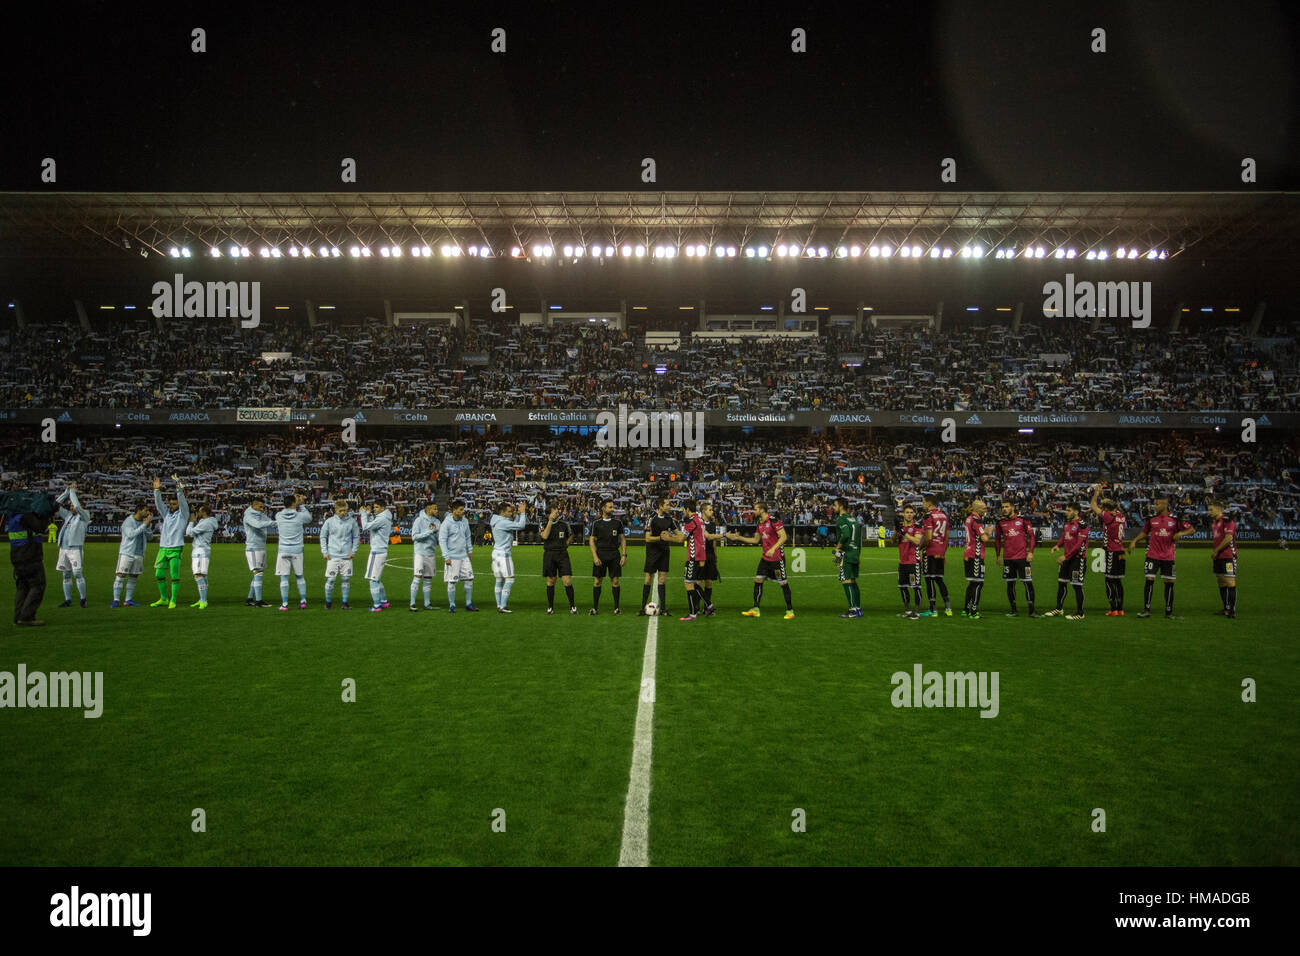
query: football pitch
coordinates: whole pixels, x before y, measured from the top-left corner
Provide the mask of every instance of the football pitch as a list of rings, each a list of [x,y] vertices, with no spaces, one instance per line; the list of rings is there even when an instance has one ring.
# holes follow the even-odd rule
[[[87,545],[88,608],[64,608],[53,546],[46,546],[48,583],[40,630],[4,626],[0,672],[103,672],[102,716],[88,720],[80,709],[0,708],[0,865],[614,865],[620,860],[638,720],[653,733],[637,740],[648,763],[648,861],[654,865],[1297,865],[1300,809],[1300,646],[1289,584],[1300,558],[1277,550],[1246,550],[1237,621],[1213,617],[1219,599],[1206,549],[1180,551],[1176,621],[1164,620],[1158,583],[1155,617],[1141,621],[1141,560],[1130,560],[1124,618],[1106,618],[1101,575],[1089,572],[1086,620],[1042,619],[1010,618],[997,567],[991,563],[979,621],[963,620],[960,550],[949,551],[948,579],[955,617],[901,620],[893,549],[863,551],[863,620],[840,620],[846,604],[829,550],[807,549],[805,571],[790,574],[797,617],[783,621],[780,588],[766,586],[761,619],[747,619],[757,548],[721,547],[716,617],[682,624],[681,549],[674,549],[668,591],[673,616],[654,619],[654,683],[643,683],[650,618],[639,617],[642,552],[631,548],[618,618],[606,584],[599,617],[590,618],[591,577],[574,577],[580,616],[570,616],[558,587],[556,616],[546,616],[540,548],[518,547],[511,617],[495,613],[487,548],[475,551],[477,614],[447,613],[443,582],[434,581],[434,612],[409,613],[410,545],[395,545],[385,579],[393,610],[372,615],[364,581],[354,578],[351,611],[323,610],[323,559],[308,546],[309,609],[284,611],[244,607],[248,577],[240,545],[214,547],[210,607],[197,611],[187,546],[179,608],[109,608],[116,544]],[[900,706],[894,675],[919,668],[997,676],[996,716],[989,706]],[[1056,561],[1042,548],[1035,563],[1040,613],[1054,606]],[[135,600],[155,601],[151,549]],[[279,603],[278,578],[266,574],[265,600]],[[583,549],[572,549],[574,571],[590,571]],[[5,574],[0,599],[12,606],[13,580]],[[1247,678],[1255,684],[1256,702],[1242,701]]]

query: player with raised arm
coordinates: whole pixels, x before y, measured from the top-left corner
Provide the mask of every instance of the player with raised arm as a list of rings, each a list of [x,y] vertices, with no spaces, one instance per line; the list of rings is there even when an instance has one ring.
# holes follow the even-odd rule
[[[125,606],[140,607],[133,599],[138,577],[142,573],[150,527],[150,514],[147,507],[140,506],[122,522],[120,530],[120,541],[116,571],[113,587],[113,599],[110,608]],[[125,588],[125,600],[123,600],[123,588]]]
[[[651,590],[657,580],[658,614],[665,615],[669,613],[666,604],[667,591],[666,582],[670,561],[670,541],[675,538],[675,523],[670,513],[670,496],[660,494],[655,499],[655,511],[647,524],[645,535],[645,548],[643,594],[639,616],[645,616],[645,607],[650,600]]]
[[[493,537],[491,563],[494,579],[494,590],[498,613],[513,613],[508,607],[508,602],[515,578],[512,551],[516,534],[526,526],[527,504],[522,502],[517,506],[507,504],[500,506],[497,514],[493,515],[489,522]]]
[[[334,513],[323,522],[319,537],[320,550],[326,561],[324,592],[324,606],[327,610],[332,608],[333,589],[337,579],[341,579],[341,610],[349,610],[350,580],[354,572],[353,559],[360,546],[361,534],[359,523],[350,513],[347,501],[338,497],[334,503]]]
[[[188,523],[184,534],[193,539],[191,554],[192,573],[198,590],[199,599],[190,605],[191,608],[206,609],[208,605],[208,576],[210,564],[212,538],[218,527],[217,519],[211,515],[207,505],[199,505],[198,510],[199,520]]]
[[[980,620],[979,605],[985,578],[985,546],[993,541],[983,522],[987,509],[986,503],[977,497],[968,507],[968,514],[964,523],[965,543],[963,553],[965,578],[967,583],[962,617]]]
[[[1023,582],[1028,610],[1028,617],[1037,619],[1043,617],[1035,612],[1035,591],[1032,579],[1032,563],[1036,540],[1036,534],[1031,522],[1026,518],[1017,514],[1014,504],[1010,501],[1003,501],[1001,508],[1002,516],[996,523],[994,540],[996,553],[1003,568],[1003,579],[1006,584],[1010,609],[1005,616],[1018,616],[1016,593],[1016,580]]]
[[[1084,584],[1087,565],[1087,545],[1090,532],[1082,518],[1077,504],[1070,503],[1065,506],[1066,521],[1057,542],[1051,549],[1051,553],[1063,552],[1058,559],[1058,588],[1055,608],[1047,612],[1046,617],[1061,616],[1064,612],[1064,604],[1068,586],[1072,585],[1076,601],[1076,613],[1066,615],[1066,620],[1080,620],[1084,618]]]
[[[184,546],[184,533],[189,521],[189,507],[184,495],[182,483],[176,475],[172,475],[177,492],[164,503],[161,491],[162,481],[155,477],[153,483],[155,508],[162,517],[158,554],[155,561],[155,575],[160,597],[151,607],[167,607],[175,610],[179,590],[180,576],[180,562]],[[170,578],[170,599],[166,588]]]
[[[1168,496],[1162,495],[1154,500],[1155,515],[1146,519],[1143,529],[1129,545],[1130,554],[1145,538],[1147,540],[1145,565],[1144,608],[1137,617],[1149,619],[1155,579],[1158,573],[1164,581],[1165,613],[1166,619],[1174,618],[1173,610],[1174,586],[1176,580],[1175,563],[1175,550],[1178,539],[1194,532],[1193,526],[1184,520],[1176,519],[1170,514]]]
[[[847,499],[838,496],[832,504],[836,518],[837,541],[834,553],[839,579],[848,602],[848,610],[839,617],[844,618],[860,618],[864,616],[861,609],[860,590],[857,582],[860,567],[863,530],[861,522],[850,514]]]
[[[756,501],[753,509],[757,524],[755,536],[745,536],[733,531],[726,535],[727,539],[749,544],[760,544],[761,553],[754,579],[753,606],[741,614],[745,616],[757,618],[761,616],[760,608],[764,580],[771,580],[780,584],[786,605],[785,620],[794,619],[791,590],[787,578],[784,557],[784,546],[789,538],[780,519],[769,513],[766,502]]]
[[[543,541],[543,551],[542,574],[546,580],[547,602],[547,614],[554,614],[555,587],[557,578],[562,582],[569,605],[571,615],[578,614],[572,582],[572,570],[568,548],[572,538],[572,530],[568,522],[564,520],[558,507],[552,505],[548,510],[548,520],[539,533]]]
[[[921,565],[918,552],[923,540],[923,528],[916,524],[916,510],[910,505],[904,508],[902,514],[902,523],[898,531],[897,541],[898,553],[898,586],[901,593],[904,609],[899,616],[914,620],[919,619],[919,610],[921,606]],[[911,606],[913,595],[915,600],[915,607]]]
[[[1104,573],[1106,593],[1109,606],[1106,616],[1124,616],[1124,579],[1126,571],[1126,556],[1124,538],[1126,519],[1113,498],[1100,499],[1103,485],[1099,484],[1094,487],[1090,503],[1090,511],[1100,518],[1105,541],[1105,564]]]
[[[478,612],[472,601],[474,572],[472,565],[472,531],[465,515],[466,503],[458,499],[451,503],[450,511],[446,514],[439,530],[439,544],[443,554],[444,566],[443,571],[449,606],[449,612],[454,613],[456,609],[455,600],[457,582],[464,582],[465,608],[466,612]]]
[[[299,608],[305,610],[307,606],[307,588],[304,570],[304,530],[311,517],[310,512],[303,504],[305,499],[301,494],[289,493],[284,496],[284,506],[275,516],[278,537],[277,546],[276,572],[280,579],[281,603],[278,610],[285,611],[289,610],[290,576],[295,576],[300,599]]]
[[[394,522],[393,514],[385,501],[376,497],[370,507],[363,505],[358,509],[360,516],[360,530],[369,535],[369,549],[365,577],[368,583],[372,601],[370,612],[382,612],[390,607],[382,581]]]
[[[930,610],[921,612],[918,617],[937,617],[935,593],[937,589],[944,602],[944,616],[952,617],[952,612],[949,595],[944,576],[946,555],[948,544],[949,516],[940,508],[937,497],[931,493],[923,496],[923,506],[926,514],[922,522],[922,568]]]
[[[413,547],[413,577],[411,582],[409,607],[413,613],[419,610],[417,602],[421,588],[423,592],[423,605],[425,610],[433,610],[432,599],[432,586],[437,567],[437,549],[441,525],[436,516],[437,505],[435,500],[429,500],[412,521],[411,536]]]
[[[610,499],[603,499],[599,507],[599,516],[593,521],[588,533],[588,543],[593,559],[593,605],[589,612],[590,617],[598,614],[603,578],[608,574],[610,579],[615,615],[620,615],[620,596],[621,568],[626,564],[626,539],[622,523],[614,518],[614,502]]]
[[[86,608],[86,585],[83,572],[85,536],[91,515],[81,504],[77,496],[75,483],[69,483],[64,492],[55,500],[58,505],[58,517],[64,521],[57,533],[58,557],[55,569],[62,572],[64,601],[59,607],[72,607],[72,590],[74,582],[79,595],[81,608]],[[65,500],[70,504],[70,509],[63,506]]]
[[[1235,522],[1226,515],[1226,502],[1216,498],[1209,503],[1208,509],[1212,522],[1212,569],[1216,577],[1223,606],[1222,615],[1230,619],[1236,619],[1236,575],[1238,559]]]
[[[265,499],[258,497],[253,499],[243,513],[242,519],[245,538],[245,552],[248,569],[252,574],[246,606],[267,607],[272,606],[263,600],[263,578],[266,565],[267,539],[268,530],[276,525],[274,519],[266,513]]]

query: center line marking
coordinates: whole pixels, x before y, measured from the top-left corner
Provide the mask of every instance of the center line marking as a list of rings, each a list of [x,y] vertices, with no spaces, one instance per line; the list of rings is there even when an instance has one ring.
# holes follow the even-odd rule
[[[649,617],[638,703],[629,785],[625,807],[625,814],[619,866],[648,866],[648,834],[653,722],[658,615]]]

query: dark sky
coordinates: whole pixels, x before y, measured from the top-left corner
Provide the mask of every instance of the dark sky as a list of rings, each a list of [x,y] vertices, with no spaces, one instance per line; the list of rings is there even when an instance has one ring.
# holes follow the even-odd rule
[[[421,4],[395,14],[378,5],[343,14],[327,3],[273,11],[230,4],[165,5],[155,15],[132,5],[8,7],[0,120],[0,190],[274,191],[516,189],[689,189],[1214,190],[1300,188],[1297,4],[1245,0],[1223,4],[841,3],[819,5],[697,4],[680,13],[662,4]],[[346,155],[359,162],[358,184],[340,183],[339,162]],[[46,155],[58,161],[58,184],[42,185],[38,167]],[[1247,155],[1258,162],[1258,185],[1243,185],[1239,165]],[[507,53],[492,54],[489,33],[497,25],[507,30]],[[206,28],[208,53],[190,53],[190,29]],[[640,162],[647,155],[657,161],[657,183],[641,183]],[[957,159],[957,183],[939,182],[942,158]],[[1107,30],[1107,53],[1089,52],[1093,27]],[[791,29],[806,29],[808,53],[791,53]]]

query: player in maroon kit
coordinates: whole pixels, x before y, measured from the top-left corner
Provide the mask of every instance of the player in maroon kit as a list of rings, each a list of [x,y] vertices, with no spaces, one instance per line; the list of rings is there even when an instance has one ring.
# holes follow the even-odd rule
[[[1226,516],[1226,503],[1216,498],[1208,504],[1208,509],[1212,522],[1213,571],[1216,576],[1223,605],[1222,615],[1231,619],[1236,619],[1236,581],[1237,559],[1236,522]]]
[[[968,508],[968,516],[964,524],[965,537],[964,558],[964,570],[967,583],[964,609],[961,616],[973,619],[979,619],[979,602],[985,576],[985,545],[992,542],[992,537],[986,530],[983,520],[988,508],[982,499],[975,499]]]
[[[1184,520],[1176,519],[1169,513],[1168,497],[1159,497],[1154,500],[1156,514],[1146,520],[1143,530],[1137,535],[1129,547],[1131,553],[1145,537],[1147,541],[1145,566],[1144,609],[1138,616],[1144,618],[1149,618],[1155,578],[1159,573],[1164,582],[1166,618],[1173,618],[1173,601],[1175,576],[1175,548],[1177,540],[1194,532],[1193,526]]]
[[[939,507],[937,497],[929,493],[923,497],[923,506],[927,513],[922,523],[923,571],[930,610],[920,613],[918,617],[936,617],[935,592],[937,588],[944,602],[944,615],[951,617],[952,613],[949,595],[944,576],[945,557],[948,544],[949,516]]]
[[[765,502],[759,501],[754,504],[754,511],[758,524],[755,536],[745,537],[736,532],[730,532],[726,535],[728,539],[750,544],[761,544],[762,553],[754,579],[754,606],[749,610],[742,612],[744,616],[759,617],[762,592],[764,580],[773,580],[781,585],[786,607],[785,620],[794,619],[791,591],[786,575],[783,546],[789,538],[779,518],[769,514]]]
[[[901,591],[904,609],[900,616],[912,619],[919,619],[919,609],[921,605],[921,570],[917,550],[922,542],[923,531],[921,527],[915,523],[916,513],[912,506],[908,506],[903,509],[902,526],[898,529],[897,538],[899,558],[898,571],[898,586]],[[910,604],[913,594],[915,598],[915,608]]]
[[[1066,522],[1056,543],[1050,551],[1054,554],[1061,549],[1062,555],[1057,559],[1059,565],[1056,607],[1044,616],[1061,616],[1064,612],[1064,603],[1068,586],[1073,585],[1076,602],[1076,613],[1066,615],[1067,620],[1080,620],[1084,618],[1084,583],[1087,564],[1087,544],[1090,530],[1081,519],[1079,507],[1072,503],[1065,506]]]
[[[1003,566],[1003,579],[1006,583],[1010,609],[1006,616],[1017,616],[1016,581],[1023,581],[1030,618],[1042,618],[1035,611],[1035,592],[1032,580],[1032,563],[1036,537],[1031,523],[1025,518],[1016,514],[1014,505],[1009,501],[1004,501],[1001,506],[1002,516],[996,523],[995,538],[995,549]]]
[[[688,501],[684,503],[684,512],[688,517],[677,537],[685,542],[687,555],[684,565],[684,584],[688,605],[688,613],[679,620],[685,621],[696,621],[700,611],[700,592],[695,588],[704,564],[706,547],[705,530],[705,518],[697,511],[696,502]]]
[[[1104,572],[1106,592],[1110,609],[1106,612],[1106,616],[1124,616],[1124,579],[1126,571],[1126,552],[1123,538],[1127,519],[1118,509],[1117,503],[1111,498],[1099,499],[1103,486],[1099,484],[1094,487],[1090,505],[1091,512],[1100,517],[1105,540],[1105,568]]]

